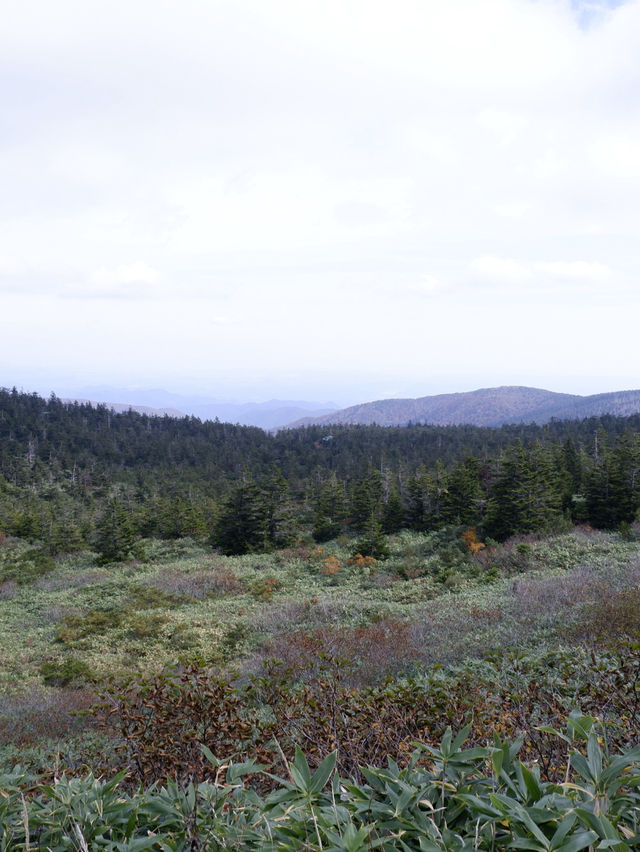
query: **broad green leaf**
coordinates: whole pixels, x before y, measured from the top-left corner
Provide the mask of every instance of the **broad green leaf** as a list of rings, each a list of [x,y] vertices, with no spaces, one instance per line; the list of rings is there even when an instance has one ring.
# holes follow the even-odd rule
[[[595,780],[592,775],[590,768],[585,757],[580,752],[573,752],[570,757],[570,764],[579,774],[583,779],[591,783]]]
[[[576,819],[575,814],[568,814],[560,823],[556,831],[551,839],[551,844],[554,849],[561,844],[564,839],[575,823]]]
[[[335,767],[337,757],[337,753],[334,751],[326,757],[318,767],[310,781],[308,788],[309,792],[313,794],[318,793],[324,788]]]
[[[599,780],[602,770],[602,753],[599,746],[596,734],[592,730],[589,734],[587,742],[587,761],[591,774],[595,781]]]
[[[577,852],[591,845],[597,838],[597,834],[593,831],[581,831],[571,836],[569,840],[560,846],[553,846],[553,852]]]
[[[509,843],[507,847],[511,849],[532,850],[535,852],[548,852],[549,846],[545,843],[541,843],[541,842],[531,838],[525,838],[519,837]]]
[[[302,791],[308,792],[311,779],[311,773],[306,759],[300,747],[296,745],[295,757],[293,762],[289,767],[292,780],[297,788]]]
[[[519,769],[528,793],[536,801],[540,799],[542,793],[539,782],[533,772],[521,763],[519,763]]]
[[[468,724],[457,734],[451,746],[451,753],[458,751],[464,742],[467,738],[470,732],[471,728],[471,724]],[[450,734],[450,729],[448,729],[448,730]],[[444,743],[444,737],[443,739],[443,745]]]

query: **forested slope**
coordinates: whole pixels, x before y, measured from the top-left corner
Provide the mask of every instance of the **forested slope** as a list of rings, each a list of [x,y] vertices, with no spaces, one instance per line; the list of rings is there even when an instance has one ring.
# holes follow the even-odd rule
[[[141,537],[175,538],[185,535],[207,536],[225,552],[260,551],[286,545],[311,532],[319,542],[345,532],[363,536],[362,550],[379,548],[382,534],[405,528],[428,532],[452,524],[477,527],[481,534],[500,540],[516,532],[526,533],[575,521],[609,529],[633,521],[640,504],[640,414],[624,418],[606,416],[575,421],[554,421],[544,426],[517,424],[496,429],[465,426],[449,427],[311,426],[271,435],[259,429],[190,418],[151,417],[133,412],[120,413],[2,389],[0,393],[0,533],[33,542],[46,556],[89,545],[109,559],[125,556]]]

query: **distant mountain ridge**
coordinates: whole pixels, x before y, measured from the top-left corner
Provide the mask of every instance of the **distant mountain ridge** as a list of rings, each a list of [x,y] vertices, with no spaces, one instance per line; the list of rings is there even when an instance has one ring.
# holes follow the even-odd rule
[[[75,402],[93,405],[103,405],[117,412],[132,410],[150,416],[197,417],[203,421],[212,420],[256,426],[267,430],[281,427],[297,418],[322,416],[336,410],[338,406],[333,403],[321,403],[303,400],[282,400],[274,399],[258,403],[235,403],[204,396],[191,396],[168,392],[161,389],[130,389],[107,386],[84,387],[74,394],[67,392],[60,399],[71,404]],[[131,400],[125,403],[108,401],[117,398]]]
[[[553,419],[579,419],[607,414],[622,416],[640,413],[640,390],[619,391],[587,396],[574,395],[521,386],[503,386],[458,393],[433,395],[414,399],[387,399],[352,406],[321,417],[306,417],[289,424],[286,428],[315,424],[351,424],[391,426],[403,426],[409,423],[437,425],[470,425],[492,427],[521,422],[543,424]]]
[[[81,398],[62,398],[60,402],[71,405],[76,404],[89,405],[93,407],[103,406],[117,413],[132,411],[150,416],[157,416],[161,417],[166,416],[177,418],[181,418],[187,416],[182,412],[174,408],[159,408],[142,405],[135,405],[127,403],[117,403],[106,401],[104,402]]]

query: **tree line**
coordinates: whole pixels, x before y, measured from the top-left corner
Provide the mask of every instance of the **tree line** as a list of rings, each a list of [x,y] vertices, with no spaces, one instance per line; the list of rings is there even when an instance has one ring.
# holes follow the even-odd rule
[[[310,533],[319,543],[344,534],[357,536],[362,551],[383,555],[383,536],[405,528],[428,532],[452,525],[477,528],[479,535],[502,541],[515,533],[529,533],[570,522],[610,529],[633,523],[640,507],[640,416],[603,417],[574,421],[554,421],[544,426],[520,424],[493,429],[468,426],[311,426],[269,434],[261,429],[193,418],[152,417],[131,411],[117,414],[102,406],[72,404],[6,389],[0,391],[0,533],[36,544],[48,555],[90,546],[109,562],[135,552],[136,541],[143,538],[206,537],[225,553],[255,552],[284,547]]]

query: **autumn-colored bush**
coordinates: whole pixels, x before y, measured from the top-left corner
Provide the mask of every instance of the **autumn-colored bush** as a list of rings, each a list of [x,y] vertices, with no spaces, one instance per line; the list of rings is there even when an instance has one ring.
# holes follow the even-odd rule
[[[272,599],[274,592],[278,590],[282,584],[278,578],[273,576],[256,579],[251,585],[250,590],[253,596],[258,599],[264,601],[269,601]]]
[[[341,561],[335,556],[329,556],[323,560],[322,573],[326,576],[333,576],[339,572],[342,566]]]
[[[222,564],[214,564],[209,569],[190,572],[167,568],[162,569],[155,575],[144,580],[144,585],[154,588],[168,595],[183,599],[202,600],[212,596],[239,594],[244,591],[244,584],[228,567]]]
[[[169,777],[181,779],[204,777],[209,766],[202,752],[202,745],[206,745],[214,754],[239,757],[249,752],[258,757],[272,758],[271,750],[266,751],[266,744],[271,738],[271,724],[255,710],[249,707],[245,698],[229,682],[207,669],[194,664],[172,668],[150,679],[137,678],[120,685],[113,685],[103,693],[94,713],[101,726],[118,737],[117,749],[124,765],[135,778],[145,783]]]
[[[476,529],[473,526],[462,533],[462,539],[465,544],[472,555],[476,555],[481,550],[485,549],[486,545],[478,539]]]
[[[628,639],[640,640],[640,585],[623,589],[610,589],[606,595],[600,595],[594,600],[588,602],[582,609],[580,621],[573,626],[572,634],[584,640],[616,646]]]
[[[355,553],[347,562],[347,564],[352,565],[357,568],[369,568],[375,565],[376,559],[372,556],[368,555],[364,556],[360,553]]]
[[[32,687],[29,691],[14,695],[7,695],[0,697],[0,742],[18,745],[32,745],[48,740],[59,740],[67,738],[93,725],[94,721],[92,716],[80,715],[95,703],[96,697],[94,690],[69,687],[54,689],[37,688]]]
[[[571,651],[534,655],[501,654],[489,660],[444,670],[439,668],[418,679],[400,679],[374,687],[355,687],[350,683],[354,664],[322,652],[318,643],[308,636],[305,648],[311,665],[305,670],[275,659],[265,663],[262,676],[237,685],[197,665],[177,669],[152,680],[138,680],[110,690],[101,707],[101,720],[120,736],[120,755],[133,774],[146,782],[169,775],[180,778],[201,777],[206,768],[200,746],[204,743],[217,756],[241,760],[253,756],[280,772],[284,757],[290,760],[298,745],[315,767],[330,750],[337,752],[337,765],[343,777],[360,778],[360,765],[384,765],[389,757],[405,765],[416,741],[434,746],[449,727],[469,726],[470,745],[484,745],[494,737],[520,739],[522,757],[537,763],[544,778],[561,780],[566,769],[567,744],[547,729],[562,727],[567,716],[575,708],[607,723],[610,748],[628,748],[638,743],[640,715],[640,646],[629,645],[621,653],[590,657]]]

